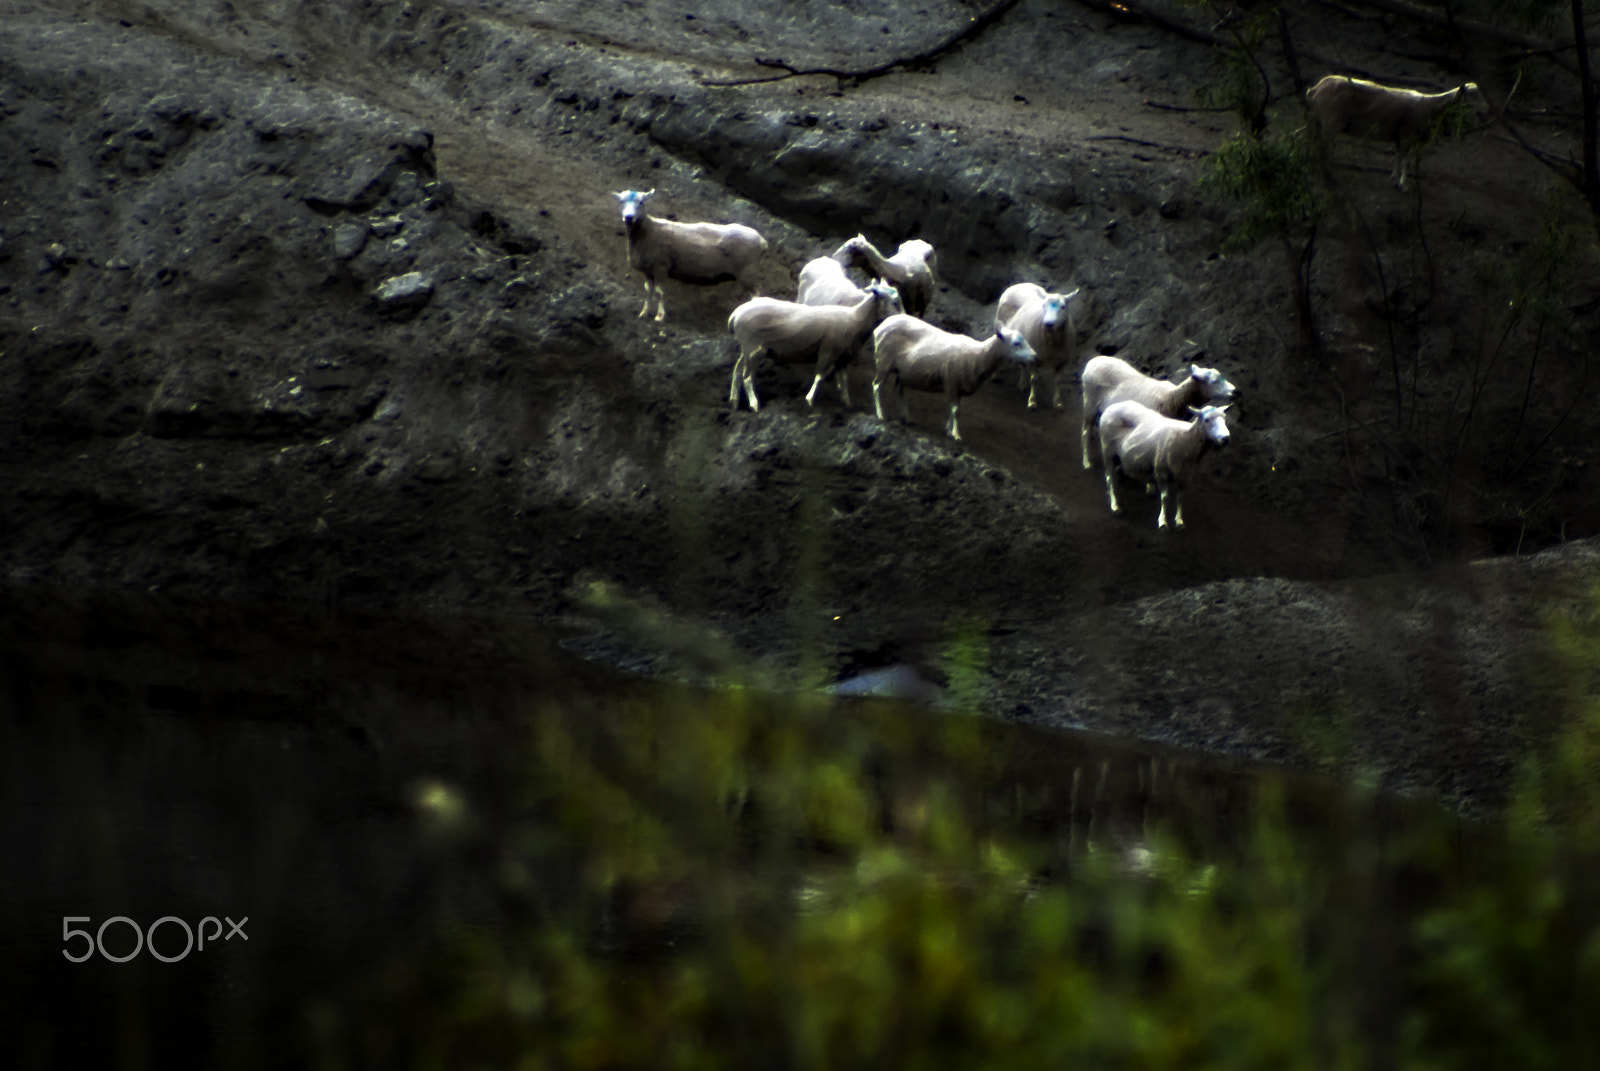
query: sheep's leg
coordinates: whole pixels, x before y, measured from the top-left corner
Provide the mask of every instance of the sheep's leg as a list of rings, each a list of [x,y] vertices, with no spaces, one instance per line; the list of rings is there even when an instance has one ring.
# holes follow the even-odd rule
[[[1025,367],[1019,367],[1018,389],[1025,389],[1030,387],[1032,371]]]
[[[752,412],[759,412],[759,403],[754,386],[753,367],[753,359],[746,361],[743,374],[743,385]]]
[[[959,400],[949,402],[949,416],[947,424],[947,433],[950,438],[956,441],[961,441],[958,423]]]
[[[851,404],[847,371],[842,368],[835,371],[835,379],[840,396],[842,405],[847,409],[851,408]]]
[[[1115,491],[1115,477],[1114,464],[1109,453],[1106,453],[1104,466],[1106,487],[1111,511],[1115,513],[1120,512],[1120,508]],[[1103,446],[1101,451],[1105,453]]]
[[[1027,403],[1027,409],[1036,409],[1039,405],[1039,380],[1040,372],[1036,367],[1025,370],[1028,372],[1030,388]]]
[[[1053,386],[1052,395],[1052,409],[1059,410],[1065,407],[1064,405],[1061,393],[1061,376],[1060,369],[1052,373]]]
[[[1086,413],[1081,429],[1082,455],[1082,461],[1083,469],[1088,471],[1091,467],[1090,450],[1090,419]]]
[[[666,319],[665,294],[664,283],[656,283],[657,301],[657,311],[655,317],[656,322],[660,323],[664,323]]]
[[[1392,177],[1397,188],[1403,192],[1407,189],[1408,173],[1414,169],[1415,159],[1418,149],[1415,145],[1404,150],[1397,146],[1397,158]]]
[[[886,408],[895,409],[901,422],[908,422],[908,414],[903,393],[903,386],[896,375],[892,388],[893,403],[886,407],[883,397],[883,388],[889,382],[888,378],[874,380],[873,389],[874,406],[878,419],[888,423],[891,419],[886,413]]]
[[[646,275],[644,284],[646,292],[645,303],[639,314],[639,318],[644,318],[649,314],[651,307],[653,295],[653,289],[651,276]]]
[[[1161,480],[1158,475],[1157,481],[1160,491],[1160,507],[1158,521],[1158,528],[1167,527],[1169,511],[1173,516],[1173,527],[1180,530],[1184,525],[1182,510],[1181,485],[1171,480]],[[1169,510],[1169,499],[1172,508]]]
[[[740,377],[742,368],[746,361],[746,356],[742,351],[735,361],[731,378],[729,400],[732,408],[736,411],[738,407]]]
[[[814,406],[816,397],[824,378],[823,373],[819,372],[814,377],[813,383],[805,396],[805,399],[808,406]]]

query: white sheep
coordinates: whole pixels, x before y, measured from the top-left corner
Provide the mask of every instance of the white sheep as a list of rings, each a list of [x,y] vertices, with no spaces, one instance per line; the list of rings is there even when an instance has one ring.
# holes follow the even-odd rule
[[[824,377],[834,375],[844,406],[850,406],[846,369],[879,322],[901,311],[899,295],[889,284],[874,282],[855,305],[806,305],[758,296],[735,309],[727,322],[741,350],[734,366],[729,401],[737,409],[741,380],[752,411],[760,409],[753,382],[752,360],[764,350],[776,359],[791,362],[816,354],[815,377],[805,401],[812,406]]]
[[[1106,409],[1099,420],[1099,436],[1104,463],[1106,486],[1112,512],[1120,512],[1115,487],[1115,473],[1118,468],[1129,477],[1159,489],[1158,529],[1167,526],[1169,496],[1175,505],[1174,527],[1184,527],[1181,494],[1196,474],[1200,460],[1209,449],[1227,446],[1229,434],[1223,414],[1228,406],[1191,409],[1194,419],[1188,422],[1169,418],[1139,403],[1125,400]]]
[[[902,243],[891,257],[885,257],[861,234],[841,248],[851,248],[858,258],[858,262],[879,279],[887,280],[899,290],[908,315],[921,317],[931,300],[936,286],[936,257],[934,249],[929,243],[920,239],[912,239]]]
[[[958,412],[961,397],[974,393],[1006,359],[1026,365],[1035,359],[1035,352],[1020,332],[1003,326],[985,341],[947,332],[912,316],[902,313],[885,319],[874,332],[875,374],[873,388],[876,413],[879,419],[886,419],[880,390],[892,378],[896,383],[895,392],[903,418],[910,418],[902,390],[944,391],[950,409],[945,433],[959,441]]]
[[[817,258],[807,263],[799,272],[796,302],[807,305],[855,305],[866,292],[849,277],[847,268],[863,261],[860,246],[866,241],[859,236],[844,243],[831,255]]]
[[[996,314],[996,327],[1009,326],[1021,332],[1037,354],[1037,361],[1023,371],[1022,382],[1030,386],[1027,408],[1038,408],[1040,384],[1047,371],[1050,382],[1053,408],[1062,408],[1059,378],[1061,370],[1073,361],[1078,342],[1077,328],[1070,304],[1080,291],[1076,289],[1067,294],[1051,293],[1034,283],[1019,283],[1008,288],[1000,297]]]
[[[1325,135],[1347,134],[1367,139],[1391,142],[1397,153],[1391,179],[1404,191],[1408,172],[1414,164],[1417,148],[1446,109],[1464,95],[1480,121],[1487,115],[1487,106],[1476,84],[1469,82],[1448,91],[1430,94],[1341,75],[1327,75],[1306,92],[1308,107]]]
[[[739,224],[677,223],[644,214],[643,203],[656,192],[649,190],[616,192],[627,234],[629,265],[645,275],[646,299],[640,318],[649,314],[653,298],[659,299],[655,319],[662,323],[666,317],[663,278],[704,285],[737,280],[753,293],[755,288],[748,275],[769,245],[755,229]]]
[[[1090,436],[1106,409],[1117,402],[1132,399],[1169,418],[1176,418],[1195,405],[1233,402],[1240,393],[1218,370],[1191,365],[1187,377],[1177,384],[1144,375],[1127,362],[1115,357],[1101,355],[1090,359],[1084,367],[1081,377],[1082,401],[1082,421],[1081,438],[1084,469],[1090,469]]]

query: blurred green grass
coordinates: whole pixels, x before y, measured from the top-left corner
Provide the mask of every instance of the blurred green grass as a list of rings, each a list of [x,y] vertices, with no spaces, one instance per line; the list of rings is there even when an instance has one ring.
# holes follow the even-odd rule
[[[1013,772],[1019,757],[989,719],[963,716],[981,699],[982,630],[958,628],[946,654],[959,712],[939,714],[754,687],[678,688],[600,712],[540,711],[530,743],[521,817],[490,834],[498,880],[522,909],[514,926],[446,930],[427,958],[336,1013],[395,1033],[380,1049],[414,1067],[830,1067],[1423,1068],[1600,1067],[1600,698],[1600,611],[1551,622],[1570,677],[1571,722],[1548,753],[1528,759],[1506,823],[1473,827],[1425,806],[1403,807],[1356,785],[1337,792],[1266,772],[1213,836],[1196,835],[1194,817],[1151,805],[1158,793],[1107,807],[1092,763],[1072,775],[1066,823],[1042,821]],[[431,786],[418,810],[441,845],[461,833],[463,804],[447,786]],[[348,1028],[318,1052],[325,1066],[366,1066],[374,1061]],[[575,877],[558,897],[533,878],[559,862]]]

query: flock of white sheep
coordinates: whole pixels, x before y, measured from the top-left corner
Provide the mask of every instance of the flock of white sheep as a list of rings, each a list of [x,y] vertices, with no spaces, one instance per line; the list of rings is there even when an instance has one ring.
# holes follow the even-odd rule
[[[756,296],[735,308],[727,323],[738,347],[728,397],[736,409],[742,392],[752,411],[759,409],[752,364],[763,353],[777,361],[813,363],[814,378],[805,400],[813,406],[824,379],[834,378],[843,404],[850,406],[846,369],[872,340],[874,405],[878,418],[885,419],[885,386],[907,419],[904,389],[944,393],[948,404],[947,434],[958,441],[960,400],[976,391],[1006,362],[1021,367],[1031,409],[1047,390],[1053,407],[1062,408],[1059,377],[1076,356],[1078,333],[1070,305],[1079,292],[1055,293],[1028,281],[1008,287],[998,301],[994,333],[983,340],[948,332],[921,319],[935,290],[936,257],[931,244],[912,238],[886,257],[860,234],[801,268],[795,301]],[[1171,499],[1175,527],[1184,525],[1179,493],[1192,478],[1204,453],[1229,441],[1223,411],[1237,392],[1219,371],[1194,367],[1181,385],[1147,377],[1119,358],[1097,355],[1083,369],[1084,467],[1090,467],[1090,428],[1098,428],[1111,510],[1119,510],[1114,481],[1117,470],[1146,484],[1162,496],[1157,526],[1166,527]],[[759,232],[739,224],[680,223],[651,216],[642,209],[654,190],[617,192],[628,241],[629,264],[645,276],[646,302],[639,315],[666,320],[663,279],[702,284],[739,280],[752,289],[748,276],[769,246]],[[850,277],[850,268],[863,269],[874,278],[863,287]]]
[[[741,388],[752,411],[759,409],[751,364],[762,353],[783,362],[814,361],[815,376],[805,400],[813,406],[824,378],[834,377],[844,406],[850,406],[846,369],[872,339],[874,404],[878,419],[885,419],[884,388],[889,387],[904,420],[908,417],[903,390],[943,392],[949,405],[945,433],[959,441],[959,405],[1008,361],[1022,368],[1030,409],[1039,406],[1043,386],[1054,408],[1062,408],[1059,375],[1076,357],[1078,334],[1071,307],[1078,290],[1057,294],[1029,281],[1010,286],[999,298],[993,334],[982,340],[947,332],[922,319],[935,290],[935,252],[928,242],[910,239],[887,258],[861,234],[801,268],[794,302],[756,296],[735,309],[727,322],[738,347],[728,399],[737,409]],[[1224,413],[1239,392],[1218,370],[1193,366],[1178,384],[1151,378],[1115,356],[1092,356],[1081,372],[1083,467],[1091,468],[1090,435],[1098,438],[1110,508],[1119,512],[1115,475],[1120,472],[1159,494],[1158,527],[1184,527],[1181,493],[1192,480],[1205,453],[1230,441]],[[753,292],[748,275],[769,246],[754,229],[739,224],[679,223],[650,216],[642,209],[653,190],[617,192],[626,230],[630,266],[645,275],[646,301],[639,315],[666,319],[663,278],[701,284],[738,280]],[[1307,91],[1308,110],[1326,135],[1345,133],[1395,144],[1394,182],[1403,189],[1417,147],[1446,108],[1464,96],[1482,113],[1481,96],[1471,82],[1445,93],[1425,94],[1332,74]],[[874,278],[865,288],[849,277],[850,268],[863,269]]]

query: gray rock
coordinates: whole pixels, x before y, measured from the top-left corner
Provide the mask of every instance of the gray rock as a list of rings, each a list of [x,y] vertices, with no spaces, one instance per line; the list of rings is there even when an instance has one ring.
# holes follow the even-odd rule
[[[393,215],[373,220],[370,225],[370,229],[373,236],[382,239],[386,239],[396,235],[405,227],[405,221],[403,217],[397,215]]]
[[[348,260],[359,254],[366,245],[368,234],[368,227],[359,224],[345,223],[335,228],[333,234],[334,256],[340,260]]]
[[[434,285],[432,280],[425,272],[413,271],[386,280],[372,292],[372,298],[379,307],[386,310],[413,310],[426,305],[433,295]]]

